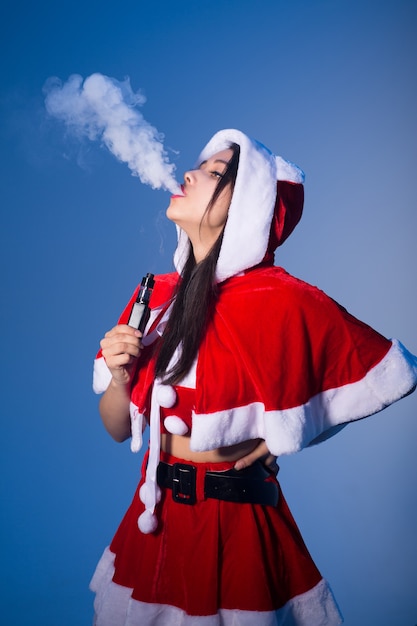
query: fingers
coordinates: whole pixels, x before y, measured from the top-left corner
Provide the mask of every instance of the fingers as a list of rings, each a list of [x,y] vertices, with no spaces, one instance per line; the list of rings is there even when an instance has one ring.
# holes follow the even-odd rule
[[[118,336],[133,337],[141,337],[142,333],[136,329],[126,324],[120,324],[115,326],[110,330],[106,333],[104,339],[110,339]]]
[[[235,469],[242,469],[251,465],[258,459],[262,459],[269,455],[269,451],[266,445],[265,441],[261,441],[254,449],[254,450],[247,455],[238,460],[235,465]]]
[[[135,363],[141,352],[142,346],[141,340],[142,334],[137,330],[126,325],[117,325],[105,334],[104,338],[100,342],[102,353],[110,370],[115,370],[129,368]]]
[[[271,454],[268,449],[265,441],[261,441],[255,449],[247,455],[243,457],[236,462],[234,466],[235,469],[240,470],[250,466],[257,460],[261,460],[265,466],[275,473],[279,472],[278,471],[278,466],[276,462],[277,457]]]
[[[142,334],[137,330],[126,325],[118,325],[106,333],[100,344],[104,356],[111,355],[126,353],[132,356],[138,356],[141,348],[141,338]]]

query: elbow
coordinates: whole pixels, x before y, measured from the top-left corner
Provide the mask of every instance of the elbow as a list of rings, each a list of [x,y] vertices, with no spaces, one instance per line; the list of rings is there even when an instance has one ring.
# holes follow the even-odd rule
[[[131,437],[131,433],[130,428],[127,430],[121,430],[109,427],[106,429],[109,434],[115,442],[119,443],[123,443]]]
[[[115,441],[118,443],[122,443],[129,439],[131,437],[130,433],[127,435],[121,435],[117,434],[115,435],[111,435],[114,441]]]

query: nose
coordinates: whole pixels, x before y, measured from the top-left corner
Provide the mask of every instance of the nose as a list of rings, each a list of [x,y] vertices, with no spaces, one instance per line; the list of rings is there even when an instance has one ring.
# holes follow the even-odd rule
[[[184,180],[186,184],[193,184],[195,181],[195,177],[193,171],[189,170],[191,171],[186,171],[184,174]]]

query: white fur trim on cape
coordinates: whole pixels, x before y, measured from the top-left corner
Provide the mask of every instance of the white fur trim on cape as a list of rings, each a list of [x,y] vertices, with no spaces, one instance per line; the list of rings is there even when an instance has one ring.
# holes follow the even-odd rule
[[[107,388],[110,383],[112,376],[104,358],[105,357],[99,357],[94,360],[93,381],[93,389],[96,394],[100,394],[104,392]]]
[[[250,439],[264,438],[271,453],[278,456],[292,453],[319,442],[335,434],[348,423],[376,413],[398,400],[411,391],[417,385],[417,360],[398,340],[393,340],[391,348],[382,360],[359,381],[334,389],[327,390],[315,396],[306,404],[284,410],[265,411],[263,403],[254,403],[241,407],[209,414],[193,414],[193,422],[191,434],[191,449],[195,451],[204,451],[234,444]]]
[[[205,616],[191,616],[174,606],[141,602],[132,598],[132,589],[114,583],[112,579],[115,571],[114,564],[115,556],[107,547],[98,564],[89,588],[96,594],[94,603],[95,615],[94,626],[132,626],[142,624],[152,624],[152,626],[166,626],[172,624],[180,626],[310,626],[317,624],[324,626],[336,626],[342,623],[341,616],[328,583],[323,579],[314,587],[308,591],[293,598],[277,611],[246,611],[235,609],[220,609],[217,614]]]
[[[220,131],[213,136],[199,156],[198,165],[216,153],[229,147],[232,142],[240,146],[239,166],[220,253],[217,264],[216,277],[219,283],[259,263],[263,260],[267,249],[277,190],[277,179],[300,183],[304,181],[304,174],[297,166],[274,155],[262,144],[250,138],[240,131],[232,129]],[[189,250],[189,239],[181,229],[177,228],[178,244],[174,257],[174,263],[178,272],[181,273]]]

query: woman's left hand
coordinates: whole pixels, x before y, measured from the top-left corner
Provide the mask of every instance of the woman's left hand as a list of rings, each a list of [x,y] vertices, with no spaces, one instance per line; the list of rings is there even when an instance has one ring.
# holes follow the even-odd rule
[[[259,460],[269,469],[277,475],[279,468],[277,462],[277,457],[271,454],[264,440],[262,440],[258,445],[252,452],[238,460],[233,467],[237,470],[240,470],[250,466],[256,461]]]

